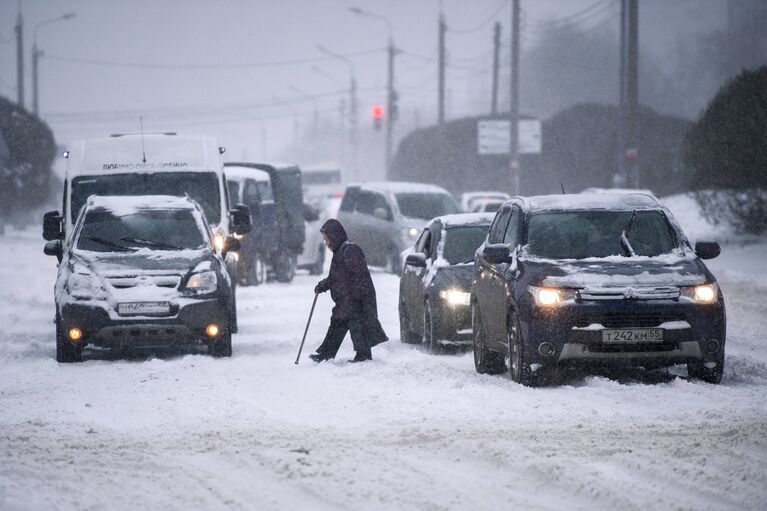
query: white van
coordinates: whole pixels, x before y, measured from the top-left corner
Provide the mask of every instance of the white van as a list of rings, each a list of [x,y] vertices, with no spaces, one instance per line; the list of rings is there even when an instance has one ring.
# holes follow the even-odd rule
[[[108,137],[76,141],[64,155],[67,160],[65,172],[62,227],[65,241],[69,236],[78,214],[90,195],[165,195],[188,196],[200,204],[216,237],[216,244],[219,250],[228,234],[247,228],[243,225],[232,225],[233,220],[240,224],[238,210],[230,210],[221,156],[222,150],[212,137],[185,135],[170,133],[147,133],[143,134],[119,134]]]

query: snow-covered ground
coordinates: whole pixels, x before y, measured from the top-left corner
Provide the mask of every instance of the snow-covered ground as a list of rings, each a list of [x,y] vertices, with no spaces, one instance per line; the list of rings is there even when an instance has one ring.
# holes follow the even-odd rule
[[[375,272],[381,319],[392,340],[374,349],[373,363],[346,365],[353,353],[348,338],[336,361],[316,365],[304,357],[321,342],[331,307],[329,295],[320,296],[301,365],[293,364],[317,279],[301,274],[292,285],[274,284],[239,290],[240,324],[232,359],[213,359],[201,354],[125,360],[91,359],[81,364],[60,365],[54,361],[53,286],[56,259],[44,256],[38,227],[31,231],[8,231],[0,239],[0,458],[0,509],[352,509],[508,509],[510,505],[533,509],[766,509],[767,497],[767,241],[744,244],[731,241],[709,265],[719,278],[729,308],[725,378],[720,386],[685,380],[682,371],[634,372],[620,379],[595,376],[578,377],[556,387],[529,389],[513,383],[505,376],[476,375],[470,353],[436,356],[398,341],[397,278]],[[679,197],[668,204],[701,240],[710,234],[699,222]]]

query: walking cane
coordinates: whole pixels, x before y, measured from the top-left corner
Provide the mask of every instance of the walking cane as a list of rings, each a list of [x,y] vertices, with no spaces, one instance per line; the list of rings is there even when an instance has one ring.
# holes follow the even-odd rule
[[[319,293],[315,293],[312,305],[303,336],[295,363],[297,365],[299,364],[299,360],[309,327],[313,314]]]

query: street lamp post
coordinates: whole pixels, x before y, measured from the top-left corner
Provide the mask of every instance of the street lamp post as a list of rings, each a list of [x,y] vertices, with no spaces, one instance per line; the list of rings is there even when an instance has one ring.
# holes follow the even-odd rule
[[[32,64],[33,107],[33,111],[35,115],[39,115],[39,76],[38,72],[39,58],[45,53],[37,47],[37,32],[40,26],[60,21],[68,20],[73,18],[77,15],[74,11],[60,16],[39,22],[34,26],[33,33]]]
[[[396,92],[394,89],[394,61],[396,53],[396,48],[393,37],[393,26],[391,22],[387,17],[356,7],[350,7],[349,10],[353,13],[358,15],[377,19],[386,23],[388,31],[387,64],[387,101],[386,124],[385,165],[386,178],[389,179],[391,175],[391,168],[393,137],[393,123],[397,108],[396,103]]]

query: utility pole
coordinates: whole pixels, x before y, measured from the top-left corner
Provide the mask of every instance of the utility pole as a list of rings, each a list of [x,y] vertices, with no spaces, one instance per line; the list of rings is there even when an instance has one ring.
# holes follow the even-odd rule
[[[397,114],[397,108],[395,98],[396,93],[394,89],[394,62],[396,50],[392,36],[390,37],[388,46],[387,93],[386,130],[385,155],[385,175],[388,180],[391,175],[392,148],[393,142],[393,123]]]
[[[438,124],[441,125],[444,123],[445,113],[445,67],[446,63],[445,40],[445,33],[447,29],[443,12],[440,11],[438,23]]]
[[[32,51],[32,74],[33,112],[35,115],[39,115],[39,84],[38,71],[39,59],[44,52],[38,48],[35,41]]]
[[[626,101],[626,24],[627,0],[620,0],[620,38],[619,73],[619,107],[617,155],[617,167],[613,179],[613,187],[625,187],[627,182],[626,175],[625,157],[626,153],[626,126],[627,122]]]
[[[501,26],[500,22],[496,22],[494,26],[493,43],[493,57],[492,80],[491,112],[494,116],[497,112],[498,102],[499,69],[500,48],[501,30]]]
[[[21,12],[20,2],[19,5],[19,10],[15,27],[17,50],[17,101],[19,106],[23,108],[24,106],[24,66],[23,43],[23,20]]]
[[[627,172],[631,186],[638,188],[640,184],[640,176],[638,146],[638,19],[638,0],[628,0],[627,19],[627,73],[626,96],[628,115],[626,160],[627,166]]]
[[[512,0],[511,25],[511,65],[510,88],[510,111],[509,115],[510,125],[510,144],[509,159],[510,173],[513,178],[513,191],[515,195],[520,195],[520,166],[518,156],[518,147],[519,99],[519,65],[520,43],[520,0]]]

